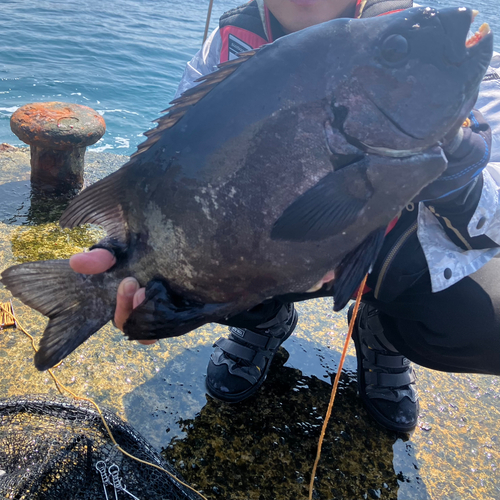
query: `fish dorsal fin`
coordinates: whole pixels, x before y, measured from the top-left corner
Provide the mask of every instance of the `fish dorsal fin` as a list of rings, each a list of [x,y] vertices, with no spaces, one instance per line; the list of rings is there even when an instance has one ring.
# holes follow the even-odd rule
[[[130,157],[133,159],[148,149],[159,140],[164,131],[172,127],[184,116],[188,109],[197,103],[221,82],[234,72],[240,65],[252,57],[259,49],[238,53],[239,58],[219,64],[217,70],[196,80],[199,84],[184,92],[181,96],[171,101],[172,106],[161,112],[166,114],[153,121],[158,123],[157,127],[148,131],[144,135],[149,138],[139,145],[137,151]]]
[[[140,154],[148,149],[159,140],[163,132],[177,123],[187,111],[192,106],[198,102],[216,86],[230,75],[243,63],[249,59],[255,54],[256,50],[240,53],[237,59],[220,64],[218,70],[197,80],[200,84],[183,93],[180,97],[171,102],[172,106],[164,111],[165,115],[156,120],[158,126],[144,134],[149,138],[138,146],[138,151],[133,154],[129,162],[116,172],[87,188],[71,202],[60,219],[60,225],[64,228],[72,228],[87,223],[99,225],[103,227],[108,237],[123,245],[128,243],[128,229],[126,219],[124,215],[126,201],[122,199],[123,188],[122,181],[124,170],[132,165]]]

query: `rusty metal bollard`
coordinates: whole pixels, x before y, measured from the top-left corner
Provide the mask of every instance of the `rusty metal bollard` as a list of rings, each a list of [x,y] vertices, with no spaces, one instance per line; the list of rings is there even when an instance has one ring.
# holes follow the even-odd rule
[[[26,104],[13,113],[10,120],[11,130],[24,142],[30,146],[31,154],[31,179],[32,187],[45,193],[60,195],[76,194],[83,186],[84,166],[84,158],[86,147],[95,143],[103,136],[106,129],[104,119],[97,112],[88,107],[76,104],[56,102]]]

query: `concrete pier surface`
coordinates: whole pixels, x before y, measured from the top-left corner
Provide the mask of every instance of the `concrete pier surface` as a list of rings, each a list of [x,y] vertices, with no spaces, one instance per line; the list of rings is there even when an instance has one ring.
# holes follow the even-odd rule
[[[124,418],[173,463],[191,485],[203,491],[207,498],[272,500],[305,499],[320,432],[347,329],[346,312],[333,313],[331,300],[320,299],[298,304],[300,318],[296,333],[283,344],[263,388],[252,398],[235,406],[220,403],[205,395],[204,378],[213,342],[227,331],[221,325],[208,325],[179,338],[162,340],[151,347],[127,341],[119,331],[109,323],[63,361],[54,373],[74,392],[92,398]],[[357,396],[355,351],[351,345],[323,448],[316,484],[316,498],[323,500],[396,499],[491,500],[500,498],[500,380],[496,377],[439,373],[416,367],[422,408],[418,428],[410,435],[399,435],[383,430],[368,417]],[[66,200],[31,199],[29,148],[0,147],[0,271],[18,262],[65,258],[100,239],[103,231],[89,226],[68,231],[60,229],[57,222]],[[0,330],[0,398],[37,393],[58,394],[51,377],[34,369],[31,343],[18,329]],[[127,161],[127,157],[87,151],[84,180],[87,185],[112,172]],[[39,340],[47,320],[14,299],[14,308],[24,327]],[[11,297],[0,284],[0,303]]]

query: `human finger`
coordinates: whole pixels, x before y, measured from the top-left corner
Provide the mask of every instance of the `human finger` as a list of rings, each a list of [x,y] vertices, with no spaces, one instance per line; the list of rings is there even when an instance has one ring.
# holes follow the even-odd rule
[[[118,288],[117,295],[117,301],[114,319],[115,324],[119,329],[123,331],[123,326],[133,309],[134,299],[135,293],[139,290],[140,286],[137,280],[132,277],[123,279]]]
[[[112,253],[107,250],[100,248],[98,248],[87,252],[76,254],[71,257],[69,262],[70,266],[75,272],[83,274],[98,274],[106,271],[116,263],[116,259]]]

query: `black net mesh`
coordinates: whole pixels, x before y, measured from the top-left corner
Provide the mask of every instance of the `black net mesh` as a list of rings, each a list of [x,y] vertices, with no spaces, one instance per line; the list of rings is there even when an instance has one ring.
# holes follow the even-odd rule
[[[74,401],[61,397],[35,396],[23,396],[0,401],[0,498],[22,500],[60,500],[131,499],[135,497],[140,500],[171,499],[199,499],[197,495],[179,484],[165,473],[127,457],[116,448],[110,438],[95,407],[87,402]],[[158,465],[179,476],[135,430],[108,411],[101,410],[118,444],[129,453],[141,459]],[[102,475],[96,466],[101,467]]]

